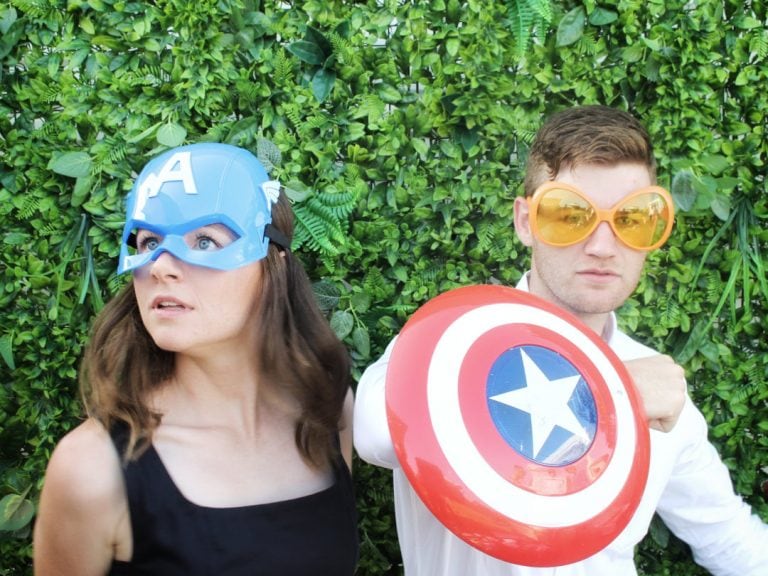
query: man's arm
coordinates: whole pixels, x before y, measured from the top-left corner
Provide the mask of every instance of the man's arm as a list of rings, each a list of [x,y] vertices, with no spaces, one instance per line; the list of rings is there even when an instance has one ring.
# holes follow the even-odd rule
[[[721,460],[715,448],[707,439],[707,424],[702,414],[690,402],[672,434],[684,437],[684,443],[657,507],[657,511],[668,527],[680,538],[690,545],[695,561],[716,576],[765,576],[768,572],[768,527],[734,491],[729,471]]]
[[[395,339],[389,345],[380,359],[366,369],[359,382],[355,393],[354,422],[353,432],[355,449],[361,458],[369,463],[389,468],[394,468],[399,466],[390,434],[386,411],[385,385],[388,363]]]

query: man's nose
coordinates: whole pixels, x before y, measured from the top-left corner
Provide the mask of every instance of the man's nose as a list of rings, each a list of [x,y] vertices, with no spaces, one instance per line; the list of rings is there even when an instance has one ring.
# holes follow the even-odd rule
[[[599,223],[595,229],[590,235],[585,244],[585,250],[589,253],[601,257],[607,257],[615,254],[617,246],[620,241],[616,235],[608,222],[604,221]]]

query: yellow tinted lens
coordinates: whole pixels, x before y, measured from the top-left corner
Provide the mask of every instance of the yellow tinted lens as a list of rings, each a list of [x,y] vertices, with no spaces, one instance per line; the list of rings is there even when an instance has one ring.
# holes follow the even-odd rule
[[[671,217],[671,209],[663,195],[653,192],[648,192],[631,197],[624,203],[616,208],[613,217],[613,225],[618,236],[628,245],[637,248],[646,248],[652,246],[662,239]]]
[[[537,225],[541,240],[555,245],[566,245],[579,242],[588,235],[595,223],[596,215],[594,208],[588,201],[572,191],[564,189],[552,189],[546,191],[540,200],[536,211]]]

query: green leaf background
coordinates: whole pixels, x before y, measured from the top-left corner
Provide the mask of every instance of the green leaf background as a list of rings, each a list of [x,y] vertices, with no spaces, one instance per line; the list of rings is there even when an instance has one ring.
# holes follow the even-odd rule
[[[652,254],[638,289],[621,312],[621,323],[643,341],[683,361],[693,397],[711,424],[711,437],[730,469],[737,491],[767,520],[765,485],[768,475],[768,345],[765,337],[768,137],[768,9],[764,2],[713,1],[569,0],[382,2],[317,1],[120,2],[115,0],[52,2],[12,0],[0,5],[0,424],[0,502],[37,501],[51,448],[82,416],[77,390],[78,362],[93,314],[124,282],[115,272],[124,196],[147,159],[173,145],[198,141],[227,142],[251,148],[287,187],[298,219],[296,244],[327,315],[349,348],[356,378],[418,307],[444,290],[472,283],[514,284],[528,265],[527,252],[515,239],[511,227],[513,198],[521,192],[522,170],[531,140],[546,114],[578,103],[602,103],[630,110],[647,125],[656,146],[660,184],[671,189],[679,209],[672,238],[664,249]],[[388,472],[356,461],[355,473],[362,545],[359,575],[401,574]],[[657,520],[636,554],[641,575],[701,576],[686,547]],[[30,521],[16,531],[0,530],[0,576],[30,574]]]

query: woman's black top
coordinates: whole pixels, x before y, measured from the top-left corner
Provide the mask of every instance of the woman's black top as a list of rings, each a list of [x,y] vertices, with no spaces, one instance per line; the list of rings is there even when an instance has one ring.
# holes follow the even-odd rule
[[[108,575],[199,576],[342,576],[354,574],[358,556],[358,539],[352,481],[349,470],[340,456],[334,464],[335,481],[332,486],[317,493],[285,501],[232,508],[212,508],[193,504],[182,495],[172,480],[154,447],[150,446],[137,460],[129,462],[123,467],[133,536],[133,556],[130,562],[114,561]],[[118,451],[122,453],[120,434],[112,434]]]

